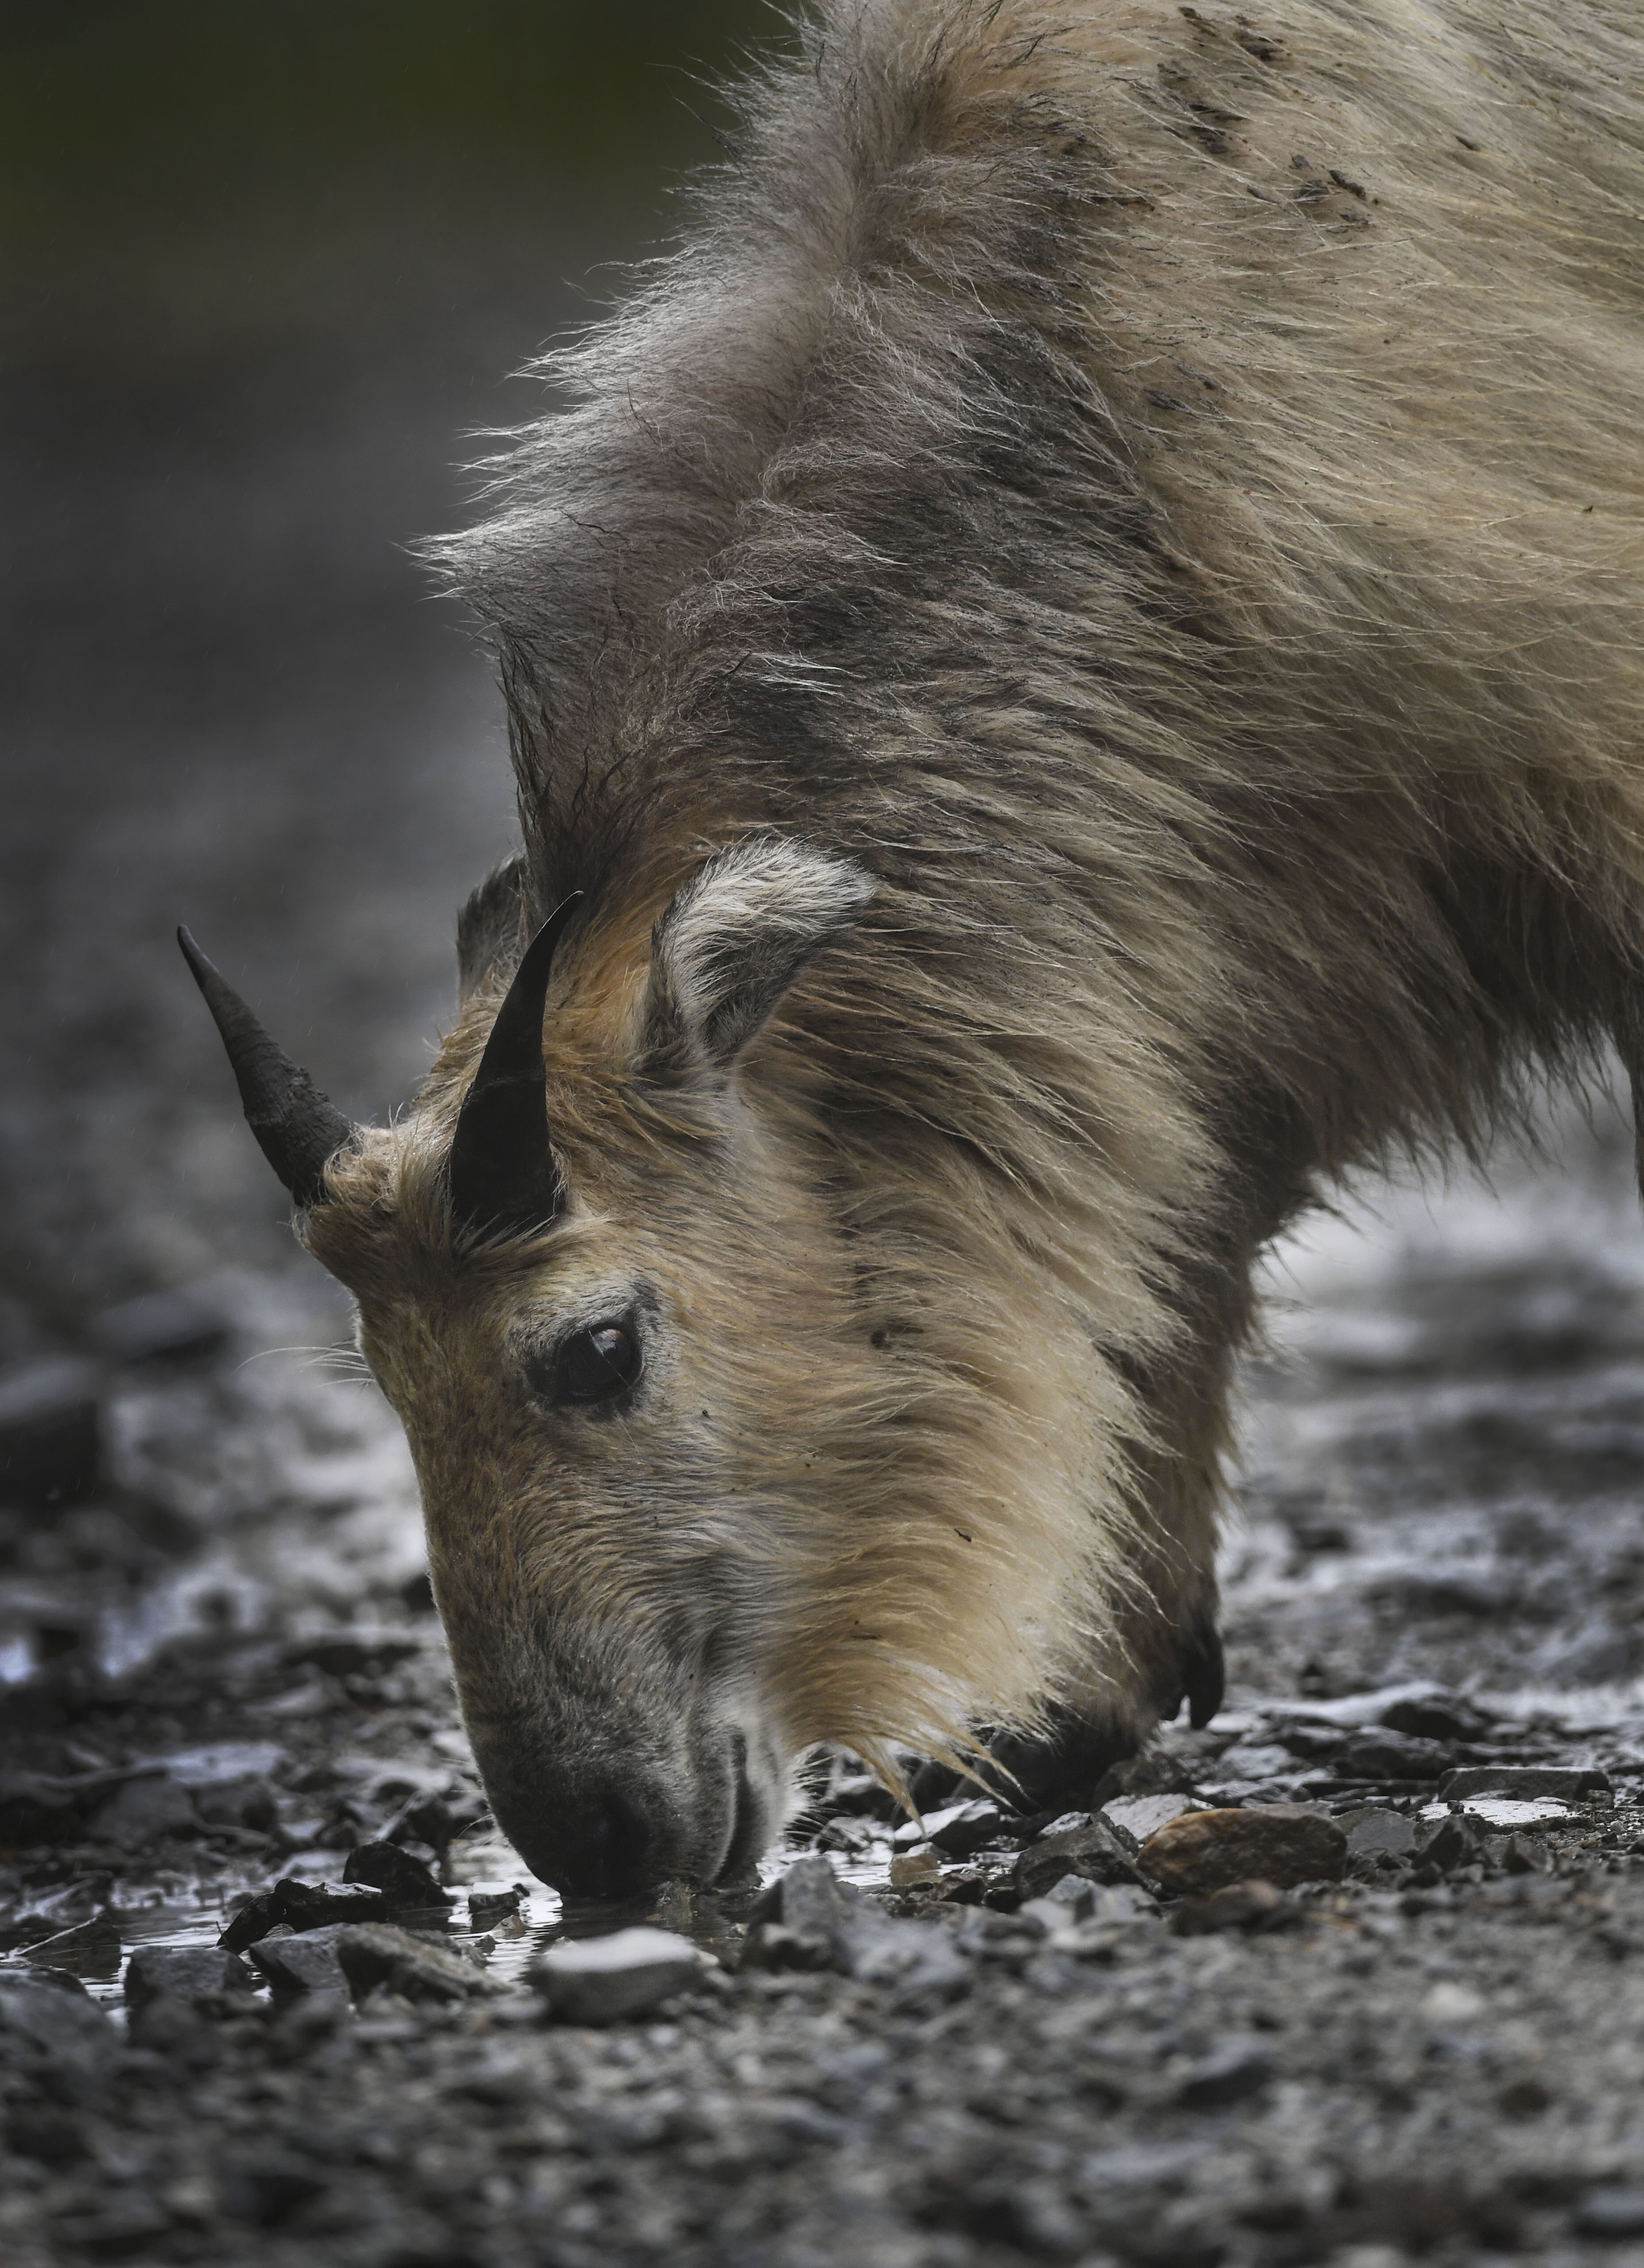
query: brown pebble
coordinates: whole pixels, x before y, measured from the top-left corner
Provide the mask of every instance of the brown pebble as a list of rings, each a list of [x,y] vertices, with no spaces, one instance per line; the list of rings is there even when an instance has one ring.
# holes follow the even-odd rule
[[[1167,1889],[1185,1895],[1205,1895],[1258,1878],[1281,1890],[1305,1881],[1340,1879],[1347,1857],[1347,1838],[1333,1822],[1319,1815],[1288,1807],[1254,1807],[1190,1813],[1161,1827],[1142,1845],[1138,1862],[1142,1871]]]

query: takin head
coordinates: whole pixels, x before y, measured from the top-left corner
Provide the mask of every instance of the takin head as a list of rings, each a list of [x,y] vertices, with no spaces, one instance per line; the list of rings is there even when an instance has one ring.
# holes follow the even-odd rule
[[[978,1382],[986,1359],[941,1359],[884,1318],[870,1201],[853,1195],[848,1145],[829,1136],[801,1027],[787,1021],[746,1059],[802,971],[858,920],[877,887],[860,865],[799,844],[750,840],[601,924],[571,898],[535,933],[510,976],[482,972],[414,1111],[389,1130],[352,1126],[286,1057],[186,935],[182,946],[225,1042],[252,1130],[295,1201],[302,1241],[357,1300],[361,1349],[406,1430],[422,1487],[432,1576],[473,1750],[497,1820],[531,1868],[563,1894],[621,1898],[671,1876],[709,1883],[743,1877],[782,1825],[795,1757],[821,1741],[849,1745],[892,1778],[892,1741],[957,1756],[979,1708],[1011,1705],[1026,1626],[1057,1611],[1055,1552],[1037,1554],[1037,1586],[1015,1540],[982,1534],[987,1498],[997,1532],[1024,1466],[1020,1437],[1001,1444],[998,1414],[1011,1381]],[[1030,1362],[1039,1468],[1068,1384]],[[826,1023],[829,962],[806,985]]]

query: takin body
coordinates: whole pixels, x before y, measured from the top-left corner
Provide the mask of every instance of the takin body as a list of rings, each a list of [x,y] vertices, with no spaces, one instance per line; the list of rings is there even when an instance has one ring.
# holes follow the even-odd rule
[[[410,1438],[467,1727],[500,1822],[546,1881],[591,1896],[743,1873],[782,1821],[796,1758],[840,1742],[894,1781],[902,1751],[995,1771],[1035,1805],[1078,1792],[1185,1699],[1200,1722],[1220,1699],[1213,1557],[1230,1381],[1261,1248],[1346,1169],[1448,1140],[1477,1146],[1543,1072],[1575,1073],[1607,1042],[1644,1072],[1644,19],[1630,0],[1260,0],[1259,16],[1165,0],[827,0],[749,86],[735,161],[703,187],[693,232],[610,320],[544,365],[561,402],[497,464],[494,516],[441,550],[501,657],[525,841],[462,917],[460,1012],[415,1108],[389,1130],[349,1127],[195,955],[262,1144],[298,1200],[300,1233],[358,1300],[362,1347]]]

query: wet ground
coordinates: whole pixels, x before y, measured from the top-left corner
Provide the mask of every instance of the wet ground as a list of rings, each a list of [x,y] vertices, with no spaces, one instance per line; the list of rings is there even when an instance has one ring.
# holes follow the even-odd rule
[[[1089,1795],[1090,1821],[893,1822],[842,1764],[767,1876],[812,1859],[762,1911],[667,1891],[643,1919],[691,1943],[590,1985],[553,1968],[566,1921],[486,1820],[427,1592],[408,1461],[390,1414],[347,1357],[345,1314],[297,1254],[168,933],[185,916],[346,1108],[382,1113],[414,1079],[448,994],[451,910],[509,836],[499,732],[483,672],[427,604],[395,541],[444,517],[463,372],[360,375],[226,380],[148,406],[136,432],[58,387],[26,399],[11,483],[30,555],[11,699],[4,903],[14,985],[0,1027],[8,1221],[0,1264],[0,1430],[12,1444],[0,1536],[0,2260],[335,2264],[337,2268],[582,2268],[622,2261],[757,2268],[1084,2268],[1644,2258],[1644,1269],[1629,1133],[1606,1104],[1549,1121],[1558,1158],[1440,1191],[1367,1189],[1274,1259],[1268,1350],[1250,1371],[1237,1513],[1225,1550],[1229,1705]]]

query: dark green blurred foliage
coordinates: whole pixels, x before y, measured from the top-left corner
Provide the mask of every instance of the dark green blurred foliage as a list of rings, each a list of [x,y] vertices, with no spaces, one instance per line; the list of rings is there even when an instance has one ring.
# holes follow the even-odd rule
[[[89,330],[144,358],[298,333],[368,332],[431,314],[430,299],[518,293],[534,246],[559,276],[667,232],[669,181],[713,154],[725,114],[713,82],[782,28],[767,0],[14,0],[0,9],[0,299],[11,348],[82,348]]]

